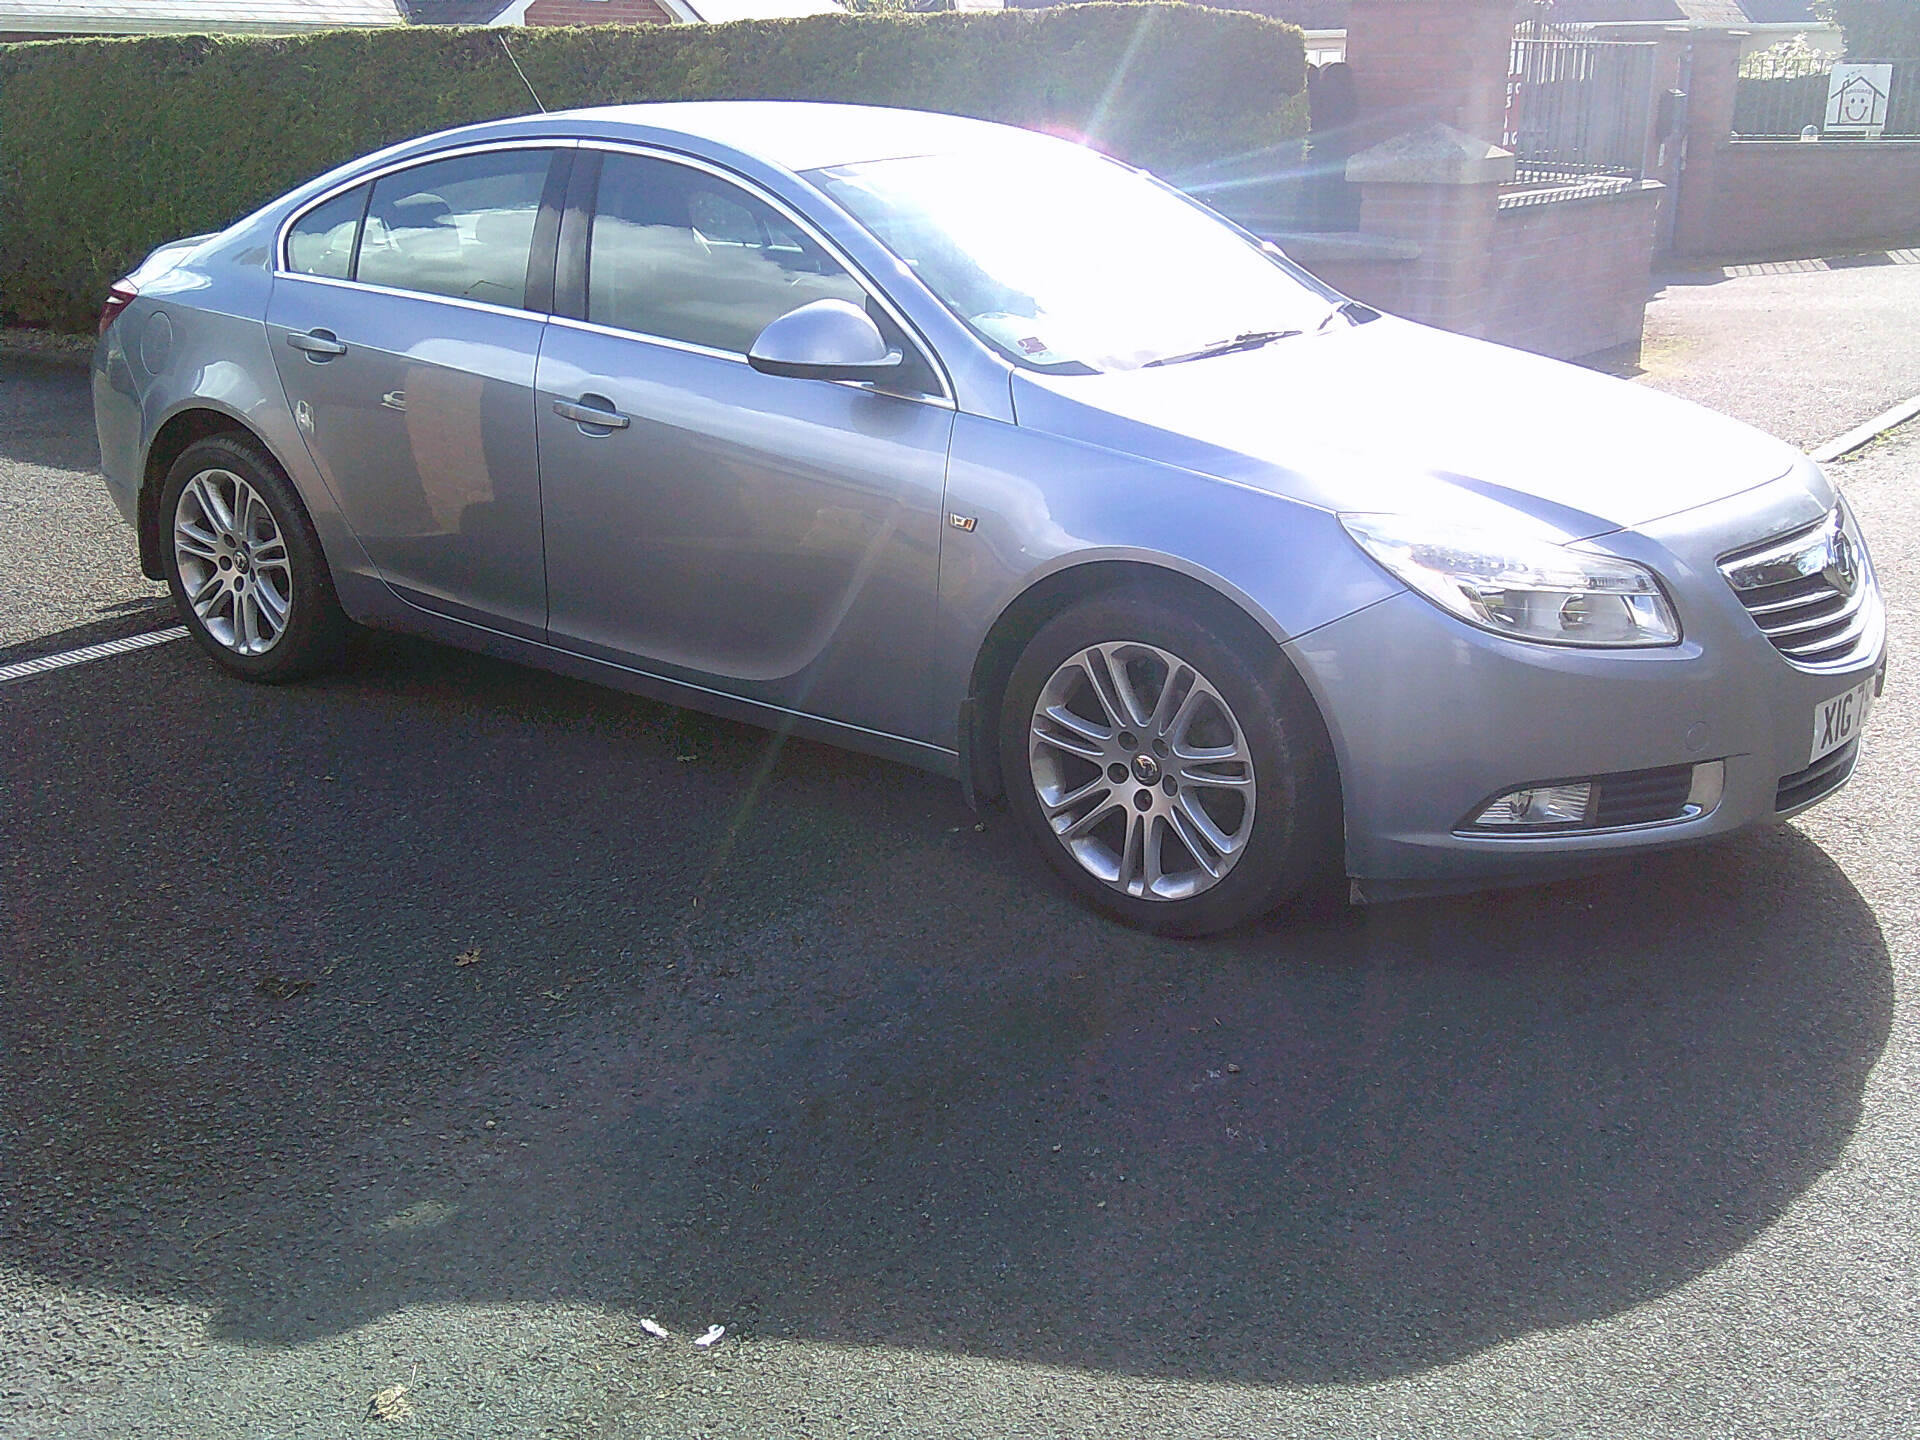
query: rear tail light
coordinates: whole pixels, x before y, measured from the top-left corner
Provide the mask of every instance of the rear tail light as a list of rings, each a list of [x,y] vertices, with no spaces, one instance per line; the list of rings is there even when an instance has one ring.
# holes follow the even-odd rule
[[[120,279],[111,286],[99,316],[97,331],[103,335],[118,316],[137,296],[137,289],[129,279]]]

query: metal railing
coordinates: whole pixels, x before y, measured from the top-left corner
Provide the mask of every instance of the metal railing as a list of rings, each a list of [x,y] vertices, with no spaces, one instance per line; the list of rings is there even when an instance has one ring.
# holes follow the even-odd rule
[[[1823,141],[1868,138],[1920,140],[1920,57],[1843,61],[1833,55],[1807,54],[1777,55],[1762,51],[1742,58],[1737,72],[1733,124],[1734,138],[1747,140],[1816,139]],[[1890,82],[1883,97],[1865,96],[1868,105],[1878,105],[1885,122],[1876,135],[1854,128],[1830,128],[1830,91],[1835,65],[1889,66],[1885,74]],[[1877,72],[1868,83],[1877,85]]]
[[[1531,189],[1553,188],[1579,194],[1604,193],[1637,184],[1643,177],[1650,125],[1656,45],[1646,42],[1517,38],[1513,41],[1503,143],[1516,157],[1516,182]]]

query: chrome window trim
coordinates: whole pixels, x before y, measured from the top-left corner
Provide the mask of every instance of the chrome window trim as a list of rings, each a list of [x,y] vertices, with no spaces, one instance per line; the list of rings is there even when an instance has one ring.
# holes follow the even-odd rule
[[[553,314],[543,317],[549,324],[617,340],[640,343],[745,366],[750,364],[747,357],[739,353],[656,335]],[[944,397],[891,389],[874,382],[847,380],[811,381],[867,391],[901,401],[951,411],[958,410],[955,402]]]
[[[399,288],[331,277],[312,275],[299,272],[276,272],[276,280],[289,280],[408,300],[448,305],[490,314],[541,322],[554,318],[544,312],[504,306],[465,298]]]
[[[638,339],[681,351],[748,363],[744,354],[522,307],[507,307],[467,299],[297,271],[290,267],[288,246],[292,229],[310,212],[348,192],[410,168],[469,155],[524,149],[591,149],[605,153],[623,153],[684,165],[740,188],[777,212],[827,252],[884,311],[913,343],[942,388],[939,395],[914,394],[863,381],[829,382],[957,411],[959,407],[952,378],[936,349],[875,281],[844,249],[794,208],[747,177],[701,157],[661,146],[599,138],[554,136],[482,141],[414,155],[353,175],[299,206],[282,220],[275,235],[273,277],[364,291],[369,293],[450,304],[482,312],[542,319],[615,338]]]
[[[547,317],[550,323],[572,329],[616,339],[637,340],[672,350],[745,365],[749,362],[744,354],[659,335],[554,314]]]
[[[629,154],[686,166],[741,189],[782,216],[831,256],[870,297],[875,300],[914,345],[942,388],[939,396],[920,396],[865,382],[838,381],[829,383],[851,385],[904,399],[917,399],[957,410],[957,399],[951,376],[935,348],[874,280],[842,247],[791,206],[744,175],[704,158],[654,145],[586,137],[575,142],[580,148],[609,153]],[[701,346],[667,337],[555,315],[551,318],[611,335],[639,339],[697,353],[723,356],[747,363],[745,354]],[[591,246],[591,226],[586,241]]]
[[[354,189],[417,166],[476,154],[525,149],[577,149],[581,142],[573,137],[540,137],[471,143],[408,157],[357,174],[304,204],[284,218],[275,234],[273,278],[326,279],[291,269],[288,248],[291,230],[307,213]],[[403,291],[353,280],[337,281],[382,293],[396,293],[416,297],[460,300],[421,291]],[[483,308],[518,314],[543,314],[512,307],[487,306]]]

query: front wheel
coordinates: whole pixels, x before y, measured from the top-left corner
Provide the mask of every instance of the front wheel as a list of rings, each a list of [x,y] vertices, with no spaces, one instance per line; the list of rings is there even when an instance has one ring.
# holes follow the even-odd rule
[[[347,629],[317,535],[290,481],[268,452],[247,437],[222,433],[188,445],[169,471],[161,496],[163,565],[175,603],[194,638],[222,667],[244,678],[271,683],[297,679],[330,665],[342,651]]]
[[[1046,861],[1081,897],[1130,924],[1163,934],[1200,935],[1225,929],[1274,907],[1321,874],[1336,837],[1337,789],[1324,730],[1301,681],[1268,646],[1235,645],[1195,614],[1171,602],[1129,592],[1095,597],[1049,621],[1031,640],[1011,675],[1002,709],[1000,748],[1011,808]]]

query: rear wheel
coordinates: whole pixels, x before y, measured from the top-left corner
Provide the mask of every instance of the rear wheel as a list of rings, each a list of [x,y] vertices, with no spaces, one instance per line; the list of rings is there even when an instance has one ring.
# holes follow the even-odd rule
[[[1323,873],[1334,840],[1335,784],[1323,728],[1299,679],[1268,646],[1236,645],[1196,615],[1151,595],[1126,592],[1095,597],[1058,616],[1035,635],[1012,672],[1002,709],[1000,747],[1011,807],[1048,864],[1084,899],[1131,924],[1161,933],[1196,935],[1220,931],[1270,909]]]
[[[204,650],[229,671],[244,678],[271,683],[297,679],[332,664],[341,653],[348,627],[337,601],[317,535],[290,481],[266,450],[248,437],[223,433],[192,443],[172,465],[162,492],[163,562],[170,590],[187,627]]]

